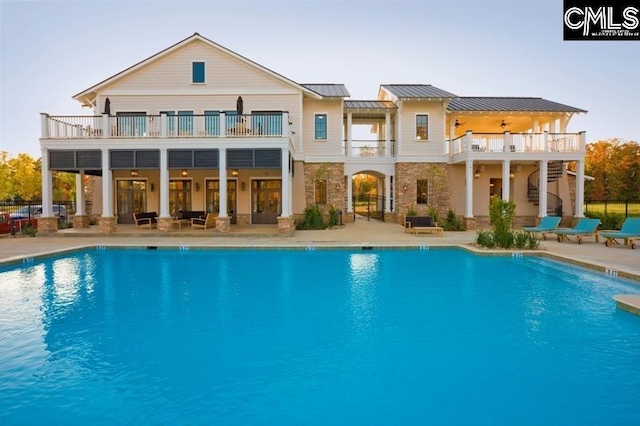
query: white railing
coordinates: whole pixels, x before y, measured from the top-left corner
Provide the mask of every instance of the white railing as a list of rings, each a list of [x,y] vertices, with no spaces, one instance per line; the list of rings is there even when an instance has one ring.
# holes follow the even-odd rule
[[[460,154],[465,152],[483,154],[481,153],[499,152],[522,153],[557,152],[578,152],[584,149],[584,132],[578,133],[512,133],[508,132],[502,133],[479,133],[467,132],[466,134],[449,141],[449,151],[450,155]]]
[[[111,138],[128,139],[151,138],[259,138],[288,137],[292,134],[288,120],[288,113],[231,115],[222,112],[203,115],[149,115],[53,116],[42,114],[42,139],[86,139]]]
[[[388,156],[390,153],[387,152],[387,142],[384,140],[351,140],[349,149],[347,149],[347,141],[345,141],[345,155],[349,157],[371,158]],[[391,144],[394,142],[388,143]]]

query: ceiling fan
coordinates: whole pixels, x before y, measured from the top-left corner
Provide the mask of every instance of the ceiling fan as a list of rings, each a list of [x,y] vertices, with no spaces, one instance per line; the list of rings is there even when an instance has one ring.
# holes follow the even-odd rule
[[[459,122],[458,118],[457,120],[456,118],[454,125],[456,128],[460,126],[465,124],[465,122]]]
[[[503,119],[500,124],[500,127],[504,129],[506,127],[511,125],[512,124],[511,122],[507,122]]]

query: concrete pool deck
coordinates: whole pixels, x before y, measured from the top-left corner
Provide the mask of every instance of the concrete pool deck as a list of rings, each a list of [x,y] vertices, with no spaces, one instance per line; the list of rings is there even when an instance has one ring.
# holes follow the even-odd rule
[[[101,246],[226,247],[332,247],[418,247],[422,246],[437,247],[449,246],[464,247],[480,253],[505,253],[501,250],[479,250],[468,245],[475,239],[476,231],[446,232],[441,236],[430,234],[413,235],[404,232],[404,228],[397,224],[359,219],[340,228],[318,231],[295,231],[292,236],[279,235],[275,226],[233,226],[231,235],[222,235],[202,230],[175,231],[169,234],[161,234],[156,230],[139,230],[132,226],[119,226],[117,232],[107,236],[97,233],[97,227],[81,230],[62,230],[52,236],[34,238],[5,236],[0,239],[0,264],[17,261],[27,257],[36,257],[86,247]],[[541,249],[529,252],[545,255],[631,279],[640,283],[640,250],[622,246],[605,247],[603,243],[596,243],[586,239],[582,245],[572,241],[559,243],[554,238],[541,242]]]

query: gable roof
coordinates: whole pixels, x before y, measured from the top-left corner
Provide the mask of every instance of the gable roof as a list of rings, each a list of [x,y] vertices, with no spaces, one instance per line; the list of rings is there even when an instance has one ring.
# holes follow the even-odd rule
[[[456,95],[431,85],[419,84],[387,84],[379,86],[398,98],[411,99],[435,98],[437,99],[456,98]]]
[[[233,57],[278,79],[300,90],[304,93],[314,98],[320,99],[322,97],[317,93],[257,63],[210,40],[202,36],[197,32],[192,35],[165,49],[100,82],[73,96],[72,98],[89,105],[95,97],[95,92],[101,88],[118,80],[127,76],[152,62],[157,60],[167,55],[196,40],[198,40]]]
[[[344,84],[300,84],[303,86],[325,97],[349,97],[351,96]]]
[[[542,98],[530,97],[459,97],[450,101],[447,109],[451,111],[488,111],[511,112],[564,112],[585,113],[588,111],[547,100]]]
[[[395,110],[398,107],[391,101],[369,100],[344,100],[344,110],[387,110],[391,109]]]

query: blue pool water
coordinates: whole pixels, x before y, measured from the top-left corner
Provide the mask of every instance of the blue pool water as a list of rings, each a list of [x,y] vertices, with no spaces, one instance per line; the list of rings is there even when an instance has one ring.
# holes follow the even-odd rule
[[[113,250],[85,251],[24,266],[0,268],[0,424],[493,424],[640,424],[640,318],[616,309],[612,294],[640,292],[639,286],[594,273],[535,258],[479,257],[460,250],[271,250]]]

